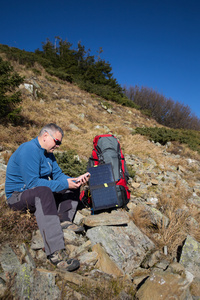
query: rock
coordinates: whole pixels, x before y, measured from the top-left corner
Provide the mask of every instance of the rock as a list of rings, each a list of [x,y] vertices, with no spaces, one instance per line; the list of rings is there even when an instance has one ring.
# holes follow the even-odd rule
[[[25,264],[21,266],[20,271],[17,275],[16,280],[15,291],[20,297],[20,299],[27,299],[25,298],[32,299],[58,299],[60,296],[60,291],[56,285],[55,286],[55,281],[56,273],[54,272],[50,272],[46,270],[33,270],[29,265]]]
[[[151,198],[147,198],[147,200],[148,204],[156,206],[158,202],[158,198],[154,197],[149,197]]]
[[[7,167],[8,166],[2,163],[0,163],[0,171],[6,171]]]
[[[182,264],[185,268],[186,270],[190,272],[196,277],[200,278],[200,243],[199,243],[192,237],[188,235],[183,246],[180,260],[180,264]]]
[[[156,252],[151,253],[145,257],[144,261],[141,263],[141,267],[148,269],[149,268],[153,267],[161,258],[161,253],[158,251],[154,251]]]
[[[85,116],[85,114],[83,113],[81,114],[79,114],[78,117],[82,120],[84,120]]]
[[[110,115],[111,114],[114,112],[109,108],[108,107],[107,111]]]
[[[177,170],[183,172],[184,173],[185,172],[185,168],[183,168],[180,164],[177,168]]]
[[[4,293],[5,293],[7,288],[6,283],[6,281],[2,278],[0,276],[0,299],[3,299]]]
[[[161,261],[155,264],[155,268],[160,269],[165,271],[169,265],[169,261],[167,260],[162,259]]]
[[[84,242],[84,240],[81,236],[77,235],[74,231],[66,229],[63,229],[64,239],[66,244],[79,244]]]
[[[134,276],[133,279],[133,283],[137,288],[140,284],[141,286],[142,281],[143,283],[145,279],[146,280],[149,276],[148,274],[142,274],[144,275]]]
[[[14,252],[10,247],[9,245],[5,245],[1,250],[0,254],[0,258],[1,266],[6,274],[6,272],[8,272],[12,273],[13,272],[17,272],[21,266],[20,262],[18,258]]]
[[[114,211],[110,214],[111,213],[102,213],[98,215],[91,215],[83,219],[83,224],[84,224],[89,227],[113,225],[123,225],[128,223],[129,221],[129,217],[127,213],[122,211]]]
[[[153,185],[158,185],[159,182],[157,181],[159,180],[153,179],[151,181],[152,186]]]
[[[56,272],[57,275],[58,273],[61,277],[63,279],[76,285],[80,287],[81,285],[85,284],[89,286],[90,287],[94,287],[92,288],[98,287],[98,282],[90,278],[82,276],[78,274],[77,273],[64,271],[60,269],[59,268]]]
[[[175,262],[173,263],[171,263],[168,268],[168,271],[172,272],[170,273],[178,274],[182,276],[185,272],[185,270],[184,266],[179,263]]]
[[[24,243],[22,244],[21,244],[19,248],[23,255],[25,260],[29,266],[30,265],[32,268],[36,268],[35,262],[30,253],[28,249]]]
[[[135,179],[136,183],[141,183],[142,180],[141,177],[140,177],[137,175],[135,175]],[[138,187],[139,187],[139,186],[138,185]]]
[[[185,278],[184,278],[177,274],[174,274],[162,271],[153,271],[146,281],[145,282],[139,289],[136,295],[136,299],[139,300],[152,300],[169,299],[173,299],[192,300],[192,298],[189,289],[190,282]]]
[[[36,258],[39,260],[45,261],[47,258],[46,253],[42,250],[38,250],[36,253]]]
[[[91,209],[85,208],[83,208],[80,212],[80,214],[84,216],[85,217],[86,216],[90,216],[91,214]],[[77,212],[76,215],[78,212],[77,210]],[[76,217],[76,216],[75,215],[75,217]]]
[[[120,292],[120,293],[118,297],[119,300],[132,300],[132,296],[127,294],[125,291],[124,291]]]
[[[1,265],[5,273],[10,274],[11,278],[13,278],[13,282],[11,288],[12,292],[17,295],[21,299],[58,299],[60,296],[60,292],[55,283],[55,279],[56,273],[49,273],[46,269],[44,272],[40,272],[34,268],[29,264],[25,263],[21,265],[19,260],[16,255],[10,247],[7,245],[1,250],[0,257]],[[16,275],[13,277],[14,273]]]
[[[78,258],[81,264],[88,265],[95,265],[98,259],[98,254],[94,251],[90,252],[87,252],[80,255],[79,256]]]
[[[135,203],[131,202],[130,201],[127,205],[128,209],[132,211],[136,208],[137,205]]]
[[[125,274],[124,273],[115,263],[116,262],[112,261],[108,254],[106,252],[102,247],[100,244],[97,244],[93,246],[92,250],[96,252],[98,254],[98,258],[97,267],[102,271],[106,273],[114,276],[115,277],[120,277]]]
[[[69,127],[70,127],[72,131],[80,131],[80,130],[75,124],[71,123],[70,122]]]
[[[138,229],[135,224],[131,220],[127,226],[122,227],[109,226],[105,226],[95,227],[88,230],[86,235],[91,241],[93,245],[99,243],[102,245],[107,253],[120,269],[123,269],[125,273],[129,274],[140,265],[146,255],[146,251],[154,249],[154,243]]]
[[[193,300],[199,300],[200,298],[200,278],[194,278],[194,279],[190,286],[190,292],[193,298]]]
[[[38,229],[32,237],[31,245],[31,249],[36,250],[38,250],[44,248],[44,244],[41,234],[39,230]]]
[[[165,216],[157,209],[154,207],[147,205],[149,204],[141,203],[143,204],[138,204],[135,210],[136,211],[132,211],[134,212],[132,213],[137,215],[138,210],[140,212],[142,212],[146,219],[147,219],[154,225],[159,225],[163,224],[166,228],[167,227],[169,223],[169,219]]]
[[[72,258],[76,257],[82,253],[86,251],[90,248],[91,248],[91,241],[86,241],[85,243],[78,247],[72,252],[70,253],[69,257]]]
[[[164,224],[165,227],[167,227],[169,223],[169,219],[165,216],[157,209],[155,207],[147,206],[149,205],[144,205],[144,209],[148,214],[148,218],[149,216],[151,223],[152,221],[152,224],[156,225],[160,224]]]
[[[81,225],[82,224],[85,217],[81,212],[77,211],[75,217],[73,221],[73,223],[77,225]]]
[[[136,182],[134,182],[130,185],[135,189],[138,189],[139,188],[141,184]]]

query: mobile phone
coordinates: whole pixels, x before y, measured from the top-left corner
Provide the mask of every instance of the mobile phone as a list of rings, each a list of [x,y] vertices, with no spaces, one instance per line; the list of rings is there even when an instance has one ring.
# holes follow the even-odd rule
[[[90,173],[89,173],[85,176],[88,177],[90,176]],[[80,181],[80,179],[75,182],[76,183],[80,182]]]

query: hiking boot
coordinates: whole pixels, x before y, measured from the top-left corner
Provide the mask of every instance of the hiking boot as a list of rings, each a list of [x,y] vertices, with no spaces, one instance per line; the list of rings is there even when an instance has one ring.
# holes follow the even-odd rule
[[[65,249],[60,250],[56,251],[55,252],[47,257],[50,261],[51,263],[55,265],[60,269],[71,272],[79,268],[80,266],[80,264],[78,260],[76,259],[69,259]]]
[[[61,222],[61,225],[62,229],[68,229],[74,231],[76,233],[80,233],[84,232],[84,228],[83,226],[79,226],[75,224],[71,223],[73,222],[67,221],[63,221],[65,222]]]

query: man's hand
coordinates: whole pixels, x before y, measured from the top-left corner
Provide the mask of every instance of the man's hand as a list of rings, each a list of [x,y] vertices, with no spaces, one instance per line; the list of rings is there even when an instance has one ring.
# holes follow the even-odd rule
[[[75,182],[79,179],[77,178],[69,178],[67,179],[68,183],[68,188],[71,189],[76,189],[80,187],[81,186],[81,182]]]
[[[89,179],[91,175],[88,171],[87,173],[86,173],[82,175],[77,178],[76,183],[82,182],[80,183],[82,184],[86,184],[84,183],[88,182]]]
[[[86,183],[86,181],[87,183],[90,177],[90,173],[88,172],[76,178],[70,178],[66,179],[68,180],[68,183],[69,189],[76,189],[80,187],[81,185]]]
[[[77,178],[76,183],[80,183],[79,182],[82,184],[86,183],[86,181],[87,183],[90,178],[90,173],[88,172],[82,175]]]

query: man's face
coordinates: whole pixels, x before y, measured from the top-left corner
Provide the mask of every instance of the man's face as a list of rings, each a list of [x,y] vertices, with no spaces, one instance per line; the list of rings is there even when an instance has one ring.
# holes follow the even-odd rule
[[[46,136],[45,144],[45,148],[47,151],[48,152],[53,153],[54,150],[59,147],[62,141],[62,136],[60,132],[58,131],[52,133],[48,132],[45,132]]]

